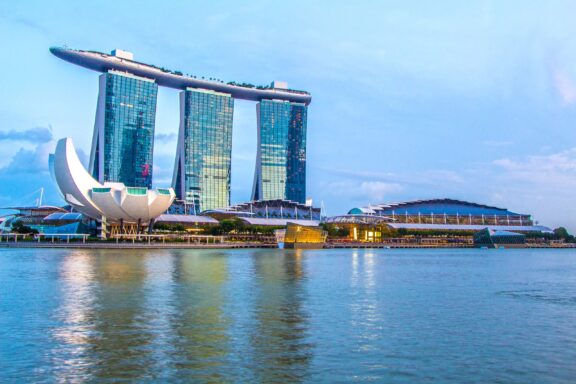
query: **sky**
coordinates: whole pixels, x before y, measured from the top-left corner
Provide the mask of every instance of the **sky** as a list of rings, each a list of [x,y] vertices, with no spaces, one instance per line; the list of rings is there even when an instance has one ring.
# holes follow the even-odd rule
[[[98,73],[60,60],[48,52],[51,45],[106,52],[119,48],[133,52],[136,60],[196,75],[263,85],[275,80],[287,81],[290,88],[308,90],[314,97],[308,111],[307,194],[330,215],[343,214],[355,206],[431,198],[451,198],[508,208],[516,212],[531,214],[538,223],[552,227],[564,226],[576,233],[576,22],[575,0],[365,1],[153,1],[127,2],[109,1],[6,1],[0,2],[0,206],[35,203],[40,187],[45,188],[45,204],[63,204],[48,171],[47,158],[61,137],[72,137],[82,159],[89,155],[98,91]],[[256,111],[254,102],[235,100],[232,167],[232,204],[250,200],[256,153]],[[178,90],[159,88],[153,175],[155,186],[170,186],[174,163],[179,116]]]

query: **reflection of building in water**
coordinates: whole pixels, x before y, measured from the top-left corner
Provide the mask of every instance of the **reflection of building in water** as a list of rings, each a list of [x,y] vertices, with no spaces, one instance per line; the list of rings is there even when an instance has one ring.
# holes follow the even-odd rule
[[[204,251],[198,252],[174,251],[175,261],[174,279],[176,283],[174,297],[175,313],[172,319],[172,329],[175,334],[174,347],[179,358],[177,362],[178,369],[182,370],[188,380],[218,382],[224,380],[226,372],[218,367],[227,364],[226,360],[230,354],[229,337],[230,319],[226,317],[223,307],[226,301],[224,286],[228,279],[227,255],[220,251]]]
[[[152,335],[146,319],[155,314],[148,314],[143,306],[146,300],[143,287],[146,275],[142,254],[125,252],[120,256],[104,251],[91,251],[90,253],[74,252],[65,258],[61,268],[62,280],[66,284],[63,288],[64,301],[57,315],[63,324],[54,330],[54,336],[58,341],[58,349],[52,352],[54,361],[60,361],[62,366],[57,369],[63,376],[63,381],[71,381],[98,380],[110,378],[123,378],[127,380],[137,380],[144,377],[148,374],[147,368],[151,366],[151,347]]]
[[[377,286],[377,257],[373,250],[353,250],[352,257],[350,289],[354,292],[356,299],[350,303],[349,309],[350,313],[350,322],[347,328],[352,331],[346,337],[352,356],[356,359],[366,358],[376,361],[382,353],[380,341],[385,337],[382,326],[385,322],[385,314],[381,299],[379,301]],[[364,376],[351,373],[345,380],[369,381],[378,376],[368,374]],[[373,367],[368,367],[369,372]]]
[[[51,350],[51,359],[56,365],[54,370],[57,376],[56,381],[66,382],[84,381],[94,368],[94,363],[89,358],[88,348],[91,341],[90,336],[94,331],[94,323],[91,321],[94,315],[95,306],[94,293],[95,289],[93,269],[94,258],[84,251],[73,251],[64,257],[59,272],[62,283],[62,302],[56,313],[56,318],[60,321],[60,325],[52,330],[53,337],[56,341],[56,347]]]
[[[288,251],[281,256],[274,254],[256,251],[254,259],[255,278],[254,307],[256,325],[251,337],[254,369],[257,382],[275,382],[298,381],[304,379],[308,376],[308,369],[313,355],[312,346],[307,340],[308,322],[308,315],[301,305],[306,298],[306,288],[304,284],[305,274],[302,264],[300,251]]]
[[[93,372],[95,379],[100,380],[110,378],[123,378],[127,380],[137,380],[149,376],[152,364],[154,330],[149,327],[150,317],[157,315],[149,312],[145,306],[147,293],[145,289],[147,274],[144,257],[138,252],[124,252],[120,255],[111,252],[101,251],[94,254],[95,261],[94,266],[95,279],[98,285],[95,291],[95,308],[93,321],[95,333],[91,340],[92,355],[98,362]]]

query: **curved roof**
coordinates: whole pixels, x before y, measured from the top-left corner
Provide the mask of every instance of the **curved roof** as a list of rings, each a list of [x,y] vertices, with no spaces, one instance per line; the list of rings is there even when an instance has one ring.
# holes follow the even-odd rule
[[[462,224],[458,225],[452,224],[427,224],[405,223],[388,223],[387,225],[393,228],[397,229],[420,230],[458,230],[479,231],[485,229],[500,231],[542,232],[553,232],[549,227],[538,225],[528,225],[524,226],[516,225],[472,225]]]
[[[309,210],[311,209],[316,210],[320,210],[305,204],[289,200],[283,199],[271,199],[269,200],[257,200],[238,204],[234,205],[218,210],[213,211],[228,212],[251,212],[251,210],[261,208],[267,208],[282,207],[286,209],[293,209],[295,208]]]
[[[349,215],[344,215],[329,217],[324,220],[325,223],[332,224],[352,224],[375,225],[380,225],[387,224],[393,221],[391,217],[385,216],[380,216],[357,214],[347,214]]]
[[[244,217],[240,217],[240,219],[250,225],[271,226],[286,226],[289,222],[297,225],[306,226],[317,226],[321,223],[317,220],[297,220],[293,219],[273,218],[262,218]]]
[[[192,215],[172,214],[161,214],[156,220],[157,223],[170,223],[193,224],[219,224],[218,220],[207,216]]]
[[[495,215],[530,216],[512,212],[507,209],[458,200],[445,198],[441,199],[417,200],[397,203],[393,203],[374,205],[368,207],[354,208],[347,213],[352,214],[365,214],[374,212],[377,215],[423,214],[424,215],[428,214],[469,215]]]
[[[252,88],[189,77],[177,72],[173,72],[150,65],[128,59],[99,52],[86,51],[57,47],[51,47],[50,52],[59,58],[77,65],[97,71],[102,72],[113,70],[130,73],[139,76],[156,80],[158,85],[178,89],[195,88],[206,89],[229,94],[235,98],[256,101],[264,99],[275,99],[301,103],[308,105],[311,101],[311,96],[308,92],[277,88],[267,89]]]
[[[64,213],[60,212],[56,212],[49,215],[44,218],[45,221],[50,221],[54,220],[59,221],[76,221],[81,220],[83,216],[81,213],[77,212],[68,212]]]

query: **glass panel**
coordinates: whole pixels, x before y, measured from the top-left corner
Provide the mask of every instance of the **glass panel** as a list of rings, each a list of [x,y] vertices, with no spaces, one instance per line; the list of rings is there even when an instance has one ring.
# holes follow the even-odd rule
[[[103,167],[104,181],[119,182],[133,186],[151,188],[152,180],[152,165],[157,95],[158,85],[146,79],[140,79],[135,76],[122,75],[115,73],[106,73],[102,75],[106,77],[105,88],[99,91],[105,93],[105,101],[103,143],[98,143],[98,151],[103,151],[104,163]],[[97,167],[94,167],[94,174],[98,173]]]
[[[208,91],[188,89],[183,93],[183,118],[182,122],[183,130],[179,133],[183,136],[183,158],[179,160],[178,166],[183,168],[184,174],[183,187],[178,188],[182,182],[178,178],[181,172],[177,172],[177,178],[175,182],[176,194],[181,195],[183,190],[184,196],[178,196],[192,205],[192,212],[197,214],[205,210],[223,208],[230,205],[230,182],[233,116],[234,100],[230,95]]]
[[[147,194],[147,190],[146,188],[128,187],[127,190],[128,194],[135,195],[145,195]]]
[[[111,191],[111,188],[94,188],[93,187],[92,192],[97,193],[107,193]]]
[[[305,201],[306,161],[306,136],[307,108],[304,104],[267,100],[262,100],[258,105],[257,110],[259,126],[257,162],[253,199],[258,200],[284,199],[302,203]]]

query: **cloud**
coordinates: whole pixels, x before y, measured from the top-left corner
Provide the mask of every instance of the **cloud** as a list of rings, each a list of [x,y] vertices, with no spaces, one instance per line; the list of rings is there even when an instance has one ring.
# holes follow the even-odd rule
[[[22,17],[18,17],[13,20],[14,23],[24,26],[42,34],[44,36],[50,35],[50,31],[39,23],[31,19]]]
[[[378,181],[365,181],[360,184],[360,191],[372,201],[384,201],[384,199],[388,194],[401,191],[403,189],[401,185],[396,183],[389,183]]]
[[[378,181],[395,184],[398,183],[404,184],[425,185],[443,185],[446,183],[463,183],[465,179],[456,172],[448,170],[438,169],[425,170],[421,171],[398,174],[391,172],[365,171],[360,171],[323,167],[318,167],[319,170],[329,173],[337,177],[344,177],[348,179],[352,179],[366,181]]]
[[[159,133],[155,135],[155,141],[162,142],[168,142],[176,140],[177,136],[177,134],[175,133],[167,133],[169,134],[163,133]]]
[[[502,158],[492,162],[489,177],[494,176],[489,180],[484,179],[487,188],[491,189],[492,199],[497,203],[501,205],[513,204],[513,210],[528,212],[542,224],[552,227],[565,226],[571,231],[576,231],[576,206],[574,202],[574,191],[576,187],[576,146],[562,151],[545,155],[534,155],[521,158]]]
[[[53,137],[51,127],[35,127],[30,129],[22,131],[10,130],[12,131],[0,131],[0,141],[23,141],[33,143],[35,144],[40,143],[46,143],[51,141]]]
[[[493,161],[493,164],[508,172],[517,178],[521,178],[534,183],[544,182],[548,182],[554,179],[556,180],[560,177],[564,177],[571,182],[576,182],[576,147],[552,154],[548,155],[529,156],[523,160],[513,160],[509,158],[504,158]]]
[[[21,174],[29,174],[48,173],[48,155],[54,151],[54,143],[50,142],[48,143],[44,143],[37,145],[35,149],[31,150],[22,148],[12,157],[9,164],[2,168],[0,168],[0,175]]]
[[[565,71],[558,69],[553,69],[553,75],[554,87],[561,99],[564,106],[575,104],[576,100],[576,86],[573,81],[568,75]]]
[[[384,202],[385,196],[392,193],[398,192],[403,190],[403,187],[398,183],[369,180],[360,182],[352,180],[341,180],[328,183],[325,193],[342,198],[350,199],[361,202],[366,201],[373,201]]]
[[[174,157],[169,155],[156,155],[154,159],[153,174],[153,183],[154,187],[165,187],[171,185],[174,167]]]

